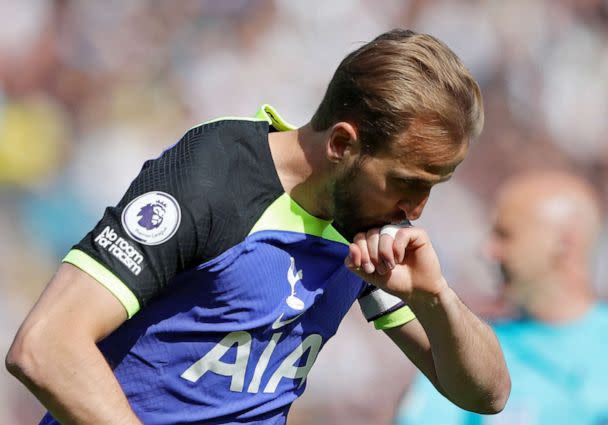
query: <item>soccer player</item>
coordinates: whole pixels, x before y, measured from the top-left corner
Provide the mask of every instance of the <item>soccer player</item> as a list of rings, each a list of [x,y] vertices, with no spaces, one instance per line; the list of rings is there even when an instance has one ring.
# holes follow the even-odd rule
[[[495,329],[504,351],[513,384],[509,402],[502,412],[494,416],[484,416],[465,411],[453,405],[435,392],[425,378],[420,377],[405,398],[395,423],[401,425],[466,425],[470,424],[573,425],[600,425],[608,422],[608,393],[605,387],[608,380],[608,346],[605,341],[608,330],[608,307],[597,300],[591,289],[591,272],[589,268],[595,240],[599,233],[601,220],[597,200],[591,188],[581,179],[562,172],[535,172],[517,176],[506,183],[499,196],[493,234],[488,244],[488,253],[500,264],[504,277],[504,297],[521,312],[521,317],[495,324]]]
[[[333,335],[352,302],[358,300],[367,319],[386,332],[447,397],[464,408],[486,413],[501,411],[508,397],[510,380],[499,345],[491,329],[464,306],[446,282],[427,234],[421,228],[385,225],[419,218],[433,185],[448,180],[482,127],[483,112],[479,88],[457,57],[444,44],[430,36],[394,29],[351,53],[340,64],[312,121],[299,129],[291,126],[270,106],[264,105],[255,118],[220,118],[194,127],[158,158],[147,162],[118,204],[107,209],[101,221],[69,253],[18,332],[7,358],[7,366],[50,410],[42,423],[97,424],[284,424],[291,403],[304,391],[307,375],[324,343]]]

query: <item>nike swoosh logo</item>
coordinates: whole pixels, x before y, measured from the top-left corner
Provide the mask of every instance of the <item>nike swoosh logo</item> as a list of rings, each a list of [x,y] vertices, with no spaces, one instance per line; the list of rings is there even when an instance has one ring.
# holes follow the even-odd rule
[[[290,323],[291,323],[299,318],[304,314],[304,312],[290,319],[283,321],[281,321],[282,317],[283,317],[284,313],[283,313],[276,319],[272,325],[272,329],[275,330],[280,328]]]

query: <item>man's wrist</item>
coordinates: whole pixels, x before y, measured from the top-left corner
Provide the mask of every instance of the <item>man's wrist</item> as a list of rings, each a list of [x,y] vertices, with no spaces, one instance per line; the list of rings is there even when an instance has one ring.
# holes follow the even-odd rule
[[[414,290],[410,295],[406,301],[409,306],[416,312],[432,311],[443,306],[445,307],[451,303],[455,297],[455,294],[449,286],[444,278],[442,276],[441,280],[437,286],[437,290],[432,292],[419,290]]]

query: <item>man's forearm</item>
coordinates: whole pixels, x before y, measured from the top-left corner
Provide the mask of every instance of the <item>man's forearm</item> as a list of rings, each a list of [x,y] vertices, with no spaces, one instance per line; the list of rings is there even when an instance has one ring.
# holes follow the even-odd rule
[[[6,365],[10,372],[23,382],[61,424],[100,424],[133,425],[141,423],[133,412],[113,373],[94,343],[82,341],[73,336],[68,343],[56,344],[57,339],[50,337],[32,344],[26,339],[18,338],[6,359]]]
[[[494,413],[504,406],[510,387],[510,380],[501,349],[492,329],[475,315],[464,305],[451,288],[446,285],[444,290],[435,296],[413,293],[408,302],[429,338],[435,370],[439,384],[450,399],[461,407],[481,413]]]

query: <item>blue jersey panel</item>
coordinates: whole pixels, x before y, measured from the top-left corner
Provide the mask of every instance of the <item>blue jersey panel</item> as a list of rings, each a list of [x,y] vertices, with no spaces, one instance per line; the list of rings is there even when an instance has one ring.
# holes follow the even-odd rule
[[[344,244],[305,234],[285,231],[262,231],[253,234],[215,259],[178,276],[169,290],[100,344],[135,412],[146,424],[207,423],[284,423],[289,406],[304,391],[306,376],[320,349],[336,331],[340,322],[363,288],[363,282],[342,265],[348,249]]]

